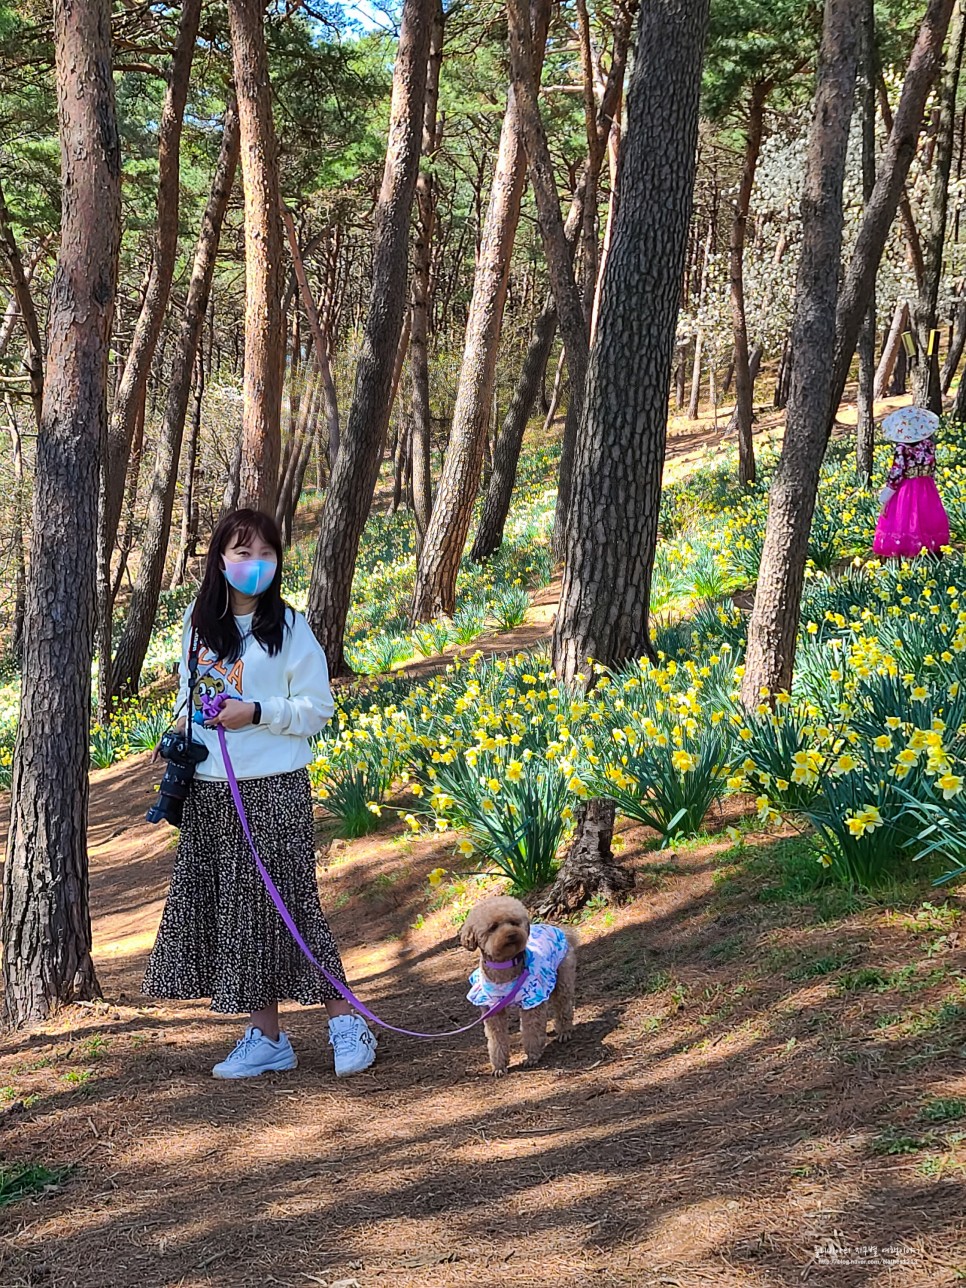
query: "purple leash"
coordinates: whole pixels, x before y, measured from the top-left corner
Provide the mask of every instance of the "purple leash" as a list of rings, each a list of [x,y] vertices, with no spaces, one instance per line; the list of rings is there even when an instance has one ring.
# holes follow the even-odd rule
[[[224,727],[218,725],[217,734],[233,802],[258,871],[281,918],[303,955],[340,995],[369,1021],[385,1029],[407,1036],[429,1040],[444,1038],[465,1033],[512,1004],[526,981],[528,973],[525,967],[507,994],[472,1022],[459,1028],[440,1033],[423,1033],[394,1026],[380,1019],[344,984],[323,967],[306,943],[259,854],[252,835],[238,784],[228,752]],[[214,717],[220,707],[222,694],[212,702],[206,702],[204,714],[209,718]],[[505,963],[507,969],[514,963]]]

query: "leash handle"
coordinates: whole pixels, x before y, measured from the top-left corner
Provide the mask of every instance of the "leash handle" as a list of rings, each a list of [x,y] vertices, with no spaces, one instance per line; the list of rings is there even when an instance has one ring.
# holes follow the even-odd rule
[[[394,1026],[377,1017],[346,985],[331,974],[317,959],[303,937],[259,854],[252,835],[245,808],[227,749],[225,729],[218,725],[217,733],[232,799],[247,842],[262,880],[281,918],[303,955],[339,994],[369,1021],[387,1030],[407,1036],[425,1040],[432,1040],[454,1036],[467,1032],[510,1005],[522,989],[528,975],[525,967],[508,993],[470,1024],[440,1033],[424,1033]]]

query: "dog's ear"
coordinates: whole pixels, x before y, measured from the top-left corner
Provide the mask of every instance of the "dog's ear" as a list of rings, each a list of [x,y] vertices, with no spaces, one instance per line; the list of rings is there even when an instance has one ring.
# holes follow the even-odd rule
[[[460,935],[460,943],[463,948],[472,951],[480,947],[472,917],[468,917],[464,923]]]

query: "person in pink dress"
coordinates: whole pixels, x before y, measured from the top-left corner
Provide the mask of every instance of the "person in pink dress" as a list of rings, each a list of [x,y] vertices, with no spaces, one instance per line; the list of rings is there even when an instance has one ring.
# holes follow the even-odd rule
[[[875,534],[873,552],[882,557],[915,557],[924,551],[936,553],[950,542],[949,522],[935,483],[935,435],[940,423],[935,413],[921,407],[908,407],[894,410],[882,421],[883,438],[895,444],[894,460],[880,495],[882,507]]]

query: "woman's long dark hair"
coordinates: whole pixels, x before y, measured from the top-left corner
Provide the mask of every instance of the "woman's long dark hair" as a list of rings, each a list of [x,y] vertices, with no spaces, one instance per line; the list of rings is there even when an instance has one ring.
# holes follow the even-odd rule
[[[287,614],[290,610],[281,597],[283,549],[281,535],[273,517],[252,509],[241,509],[224,516],[215,528],[208,550],[204,578],[193,610],[192,625],[199,641],[224,662],[235,662],[242,651],[242,639],[230,605],[229,587],[223,573],[222,558],[225,550],[237,534],[249,539],[256,535],[273,548],[277,563],[276,574],[268,589],[259,596],[252,624],[252,634],[271,656],[277,655],[282,649]]]

